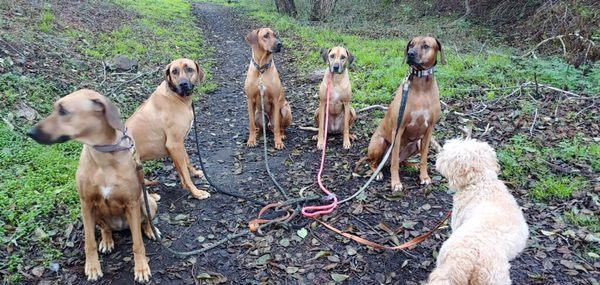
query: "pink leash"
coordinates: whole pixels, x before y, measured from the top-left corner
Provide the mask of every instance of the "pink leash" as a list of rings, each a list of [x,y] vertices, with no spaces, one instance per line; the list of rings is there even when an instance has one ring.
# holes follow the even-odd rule
[[[317,178],[317,182],[322,191],[328,195],[326,199],[332,201],[330,204],[318,206],[305,206],[301,211],[304,217],[314,218],[321,215],[329,214],[336,208],[338,204],[338,200],[335,194],[331,192],[323,185],[321,177],[324,167],[326,152],[328,129],[329,105],[330,92],[330,88],[332,77],[332,73],[328,71],[328,79],[326,87],[326,94],[325,115],[324,138],[324,143],[322,151],[320,167],[318,173]]]

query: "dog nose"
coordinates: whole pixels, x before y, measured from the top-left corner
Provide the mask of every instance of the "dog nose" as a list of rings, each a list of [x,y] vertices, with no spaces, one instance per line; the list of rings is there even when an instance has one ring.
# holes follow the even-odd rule
[[[416,56],[416,52],[414,51],[409,51],[407,54],[407,58],[412,59]]]
[[[190,88],[190,83],[187,81],[182,81],[181,83],[180,81],[179,87],[184,90],[189,90]]]
[[[281,42],[277,42],[276,47],[279,49],[283,48],[282,47],[282,43]]]
[[[38,129],[34,127],[30,128],[26,134],[29,137],[35,140],[38,136]]]

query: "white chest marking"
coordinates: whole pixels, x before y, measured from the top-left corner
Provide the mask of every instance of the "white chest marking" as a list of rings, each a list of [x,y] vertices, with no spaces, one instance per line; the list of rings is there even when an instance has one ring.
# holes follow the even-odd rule
[[[415,126],[416,122],[419,117],[423,117],[424,121],[424,127],[427,127],[428,125],[429,115],[429,111],[426,109],[420,109],[410,112],[411,120],[408,126]]]
[[[105,198],[103,199],[108,199],[112,190],[112,187],[108,186],[101,186],[101,190],[102,196]]]

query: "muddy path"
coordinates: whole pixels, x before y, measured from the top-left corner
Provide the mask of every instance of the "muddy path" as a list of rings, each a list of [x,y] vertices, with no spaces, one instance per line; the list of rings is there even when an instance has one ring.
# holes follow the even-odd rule
[[[299,217],[287,228],[273,228],[259,234],[233,240],[205,253],[182,259],[171,254],[155,242],[145,240],[152,275],[151,284],[212,284],[217,283],[240,284],[321,284],[341,280],[350,284],[420,284],[434,267],[434,255],[450,233],[447,226],[429,239],[409,251],[381,251],[369,249],[334,235],[313,221]],[[202,158],[205,162],[206,173],[220,187],[267,202],[278,201],[281,197],[266,173],[262,156],[262,139],[258,140],[259,148],[248,148],[245,143],[248,133],[247,112],[243,86],[251,49],[244,43],[245,33],[260,26],[227,7],[200,3],[193,5],[198,27],[214,51],[213,76],[219,87],[212,94],[202,94],[196,107]],[[417,172],[403,172],[404,193],[403,197],[390,197],[389,170],[386,166],[384,182],[374,182],[362,197],[342,206],[326,220],[340,228],[381,243],[391,244],[407,240],[428,230],[451,208],[451,197],[446,192],[419,187]],[[149,190],[162,195],[156,223],[170,247],[177,250],[192,250],[217,241],[229,234],[237,233],[247,228],[248,221],[256,217],[259,206],[209,190],[213,195],[208,199],[199,201],[192,198],[180,186],[171,162],[166,160],[163,167],[153,174],[162,184]],[[292,107],[294,121],[288,132],[285,150],[274,151],[272,135],[268,139],[270,164],[279,182],[295,197],[301,189],[305,194],[320,193],[314,182],[320,157],[310,132],[299,130],[298,126],[313,125],[312,115],[318,103],[314,95],[317,83],[301,77],[294,68],[297,59],[286,48],[274,58],[286,91],[286,96]],[[343,150],[340,137],[330,138],[324,182],[341,197],[347,197],[366,181],[367,177],[352,175],[353,164],[364,154],[375,122],[366,115],[352,128],[358,137],[351,150]],[[115,250],[109,255],[100,255],[104,276],[98,283],[133,284],[133,266],[130,234],[125,231],[115,234]],[[82,232],[80,223],[74,241],[75,249],[66,251],[62,265],[64,274],[56,277],[62,284],[85,284]],[[540,273],[541,260],[532,256],[534,252],[530,250],[513,262],[511,274],[515,284],[531,283],[530,275]],[[194,164],[199,165],[192,133],[187,140],[187,149]],[[430,174],[436,184],[443,183],[440,175],[431,168],[435,155],[430,155]],[[560,283],[563,278],[558,274],[552,281]],[[296,232],[307,229],[307,235],[302,237]],[[197,179],[197,185],[203,185],[204,181]]]

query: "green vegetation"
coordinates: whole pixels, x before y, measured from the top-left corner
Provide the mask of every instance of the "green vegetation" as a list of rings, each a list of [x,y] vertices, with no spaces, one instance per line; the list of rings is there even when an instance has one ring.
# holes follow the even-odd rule
[[[79,201],[75,186],[75,176],[81,145],[75,142],[43,147],[22,135],[32,124],[17,117],[16,112],[23,105],[31,107],[42,116],[48,115],[56,99],[80,87],[56,80],[57,74],[66,73],[75,78],[74,82],[92,82],[102,78],[102,70],[99,75],[85,69],[101,61],[107,61],[116,55],[125,55],[138,61],[144,69],[161,67],[166,63],[178,57],[186,57],[199,60],[208,77],[198,93],[210,91],[217,86],[210,79],[210,62],[204,61],[210,51],[202,47],[202,38],[191,14],[191,3],[181,0],[142,1],[116,0],[112,3],[130,11],[134,19],[109,31],[88,30],[83,26],[60,26],[53,13],[54,6],[26,6],[32,11],[38,11],[36,15],[11,19],[19,24],[20,29],[2,33],[2,38],[28,46],[40,45],[37,39],[39,32],[52,33],[53,39],[62,44],[53,47],[51,52],[66,55],[56,73],[51,72],[25,73],[17,68],[10,57],[0,59],[0,67],[7,71],[0,74],[0,181],[0,236],[1,246],[9,246],[11,254],[2,256],[1,269],[7,269],[10,275],[3,277],[4,281],[19,282],[24,264],[22,258],[27,251],[35,250],[36,260],[28,260],[28,265],[39,263],[45,264],[60,257],[61,251],[56,249],[65,246],[62,232],[66,225],[73,224],[79,213]],[[133,97],[118,101],[124,117],[130,114],[141,101]],[[150,82],[142,81],[150,90],[161,78],[157,72]],[[146,168],[156,168],[159,163],[150,163]],[[110,91],[117,83],[107,83]],[[43,52],[50,49],[40,49],[42,53],[35,56],[44,56]]]
[[[393,93],[398,87],[406,73],[408,66],[403,64],[404,50],[407,43],[407,38],[388,36],[377,38],[349,33],[326,27],[314,26],[285,15],[278,14],[272,2],[241,0],[231,5],[244,8],[250,16],[269,25],[278,33],[284,32],[293,37],[286,37],[282,39],[285,48],[292,51],[295,57],[304,59],[297,62],[299,70],[305,73],[324,67],[320,54],[320,49],[340,45],[344,46],[356,56],[355,66],[351,71],[351,79],[353,86],[353,104],[372,104],[389,102]],[[539,82],[563,88],[594,94],[600,93],[600,64],[596,64],[588,75],[559,59],[535,60],[516,58],[510,50],[496,48],[482,53],[479,47],[466,53],[449,42],[446,46],[442,40],[447,59],[447,65],[439,66],[437,75],[441,96],[448,98],[463,98],[472,95],[476,91],[485,88],[482,92],[488,100],[513,90],[495,89],[514,86],[527,81],[534,81],[536,76]]]
[[[558,173],[549,166],[553,161],[558,160],[568,164],[586,164],[591,165],[594,171],[598,171],[598,161],[600,157],[600,144],[591,142],[584,143],[580,136],[559,142],[555,147],[545,147],[522,136],[515,136],[498,151],[498,157],[503,168],[501,174],[504,178],[520,187],[529,188],[531,196],[537,200],[546,200],[552,198],[569,198],[573,192],[584,188],[588,183],[586,178],[578,174],[566,175],[562,173]]]

